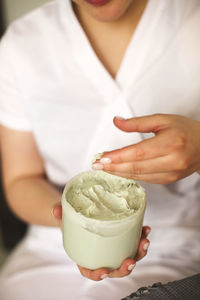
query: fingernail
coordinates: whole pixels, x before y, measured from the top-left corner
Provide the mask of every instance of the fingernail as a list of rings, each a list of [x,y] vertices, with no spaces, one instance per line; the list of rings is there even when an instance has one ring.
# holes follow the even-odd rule
[[[128,270],[131,271],[134,269],[135,265],[136,264],[131,264],[128,266]]]
[[[105,164],[110,164],[112,162],[110,158],[109,157],[105,157],[101,159],[100,158],[100,163]]]
[[[118,120],[124,120],[126,119],[120,116],[116,116],[114,117]]]
[[[152,229],[147,229],[146,232],[146,237],[150,234],[151,230]]]
[[[93,171],[94,170],[102,170],[103,169],[103,165],[98,163],[94,164],[92,166]]]
[[[149,247],[150,244],[149,243],[145,243],[143,247],[143,250],[146,251]]]
[[[108,274],[102,274],[104,275],[100,275],[102,276],[100,277],[102,280],[108,277]]]

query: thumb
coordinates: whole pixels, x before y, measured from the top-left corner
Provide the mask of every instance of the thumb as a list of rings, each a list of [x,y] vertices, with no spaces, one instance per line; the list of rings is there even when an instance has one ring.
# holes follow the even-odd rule
[[[143,116],[134,118],[124,119],[120,117],[114,117],[113,121],[116,127],[123,131],[128,132],[141,132],[146,133],[151,132],[156,133],[165,128],[166,128],[167,122],[166,118],[164,114],[155,114],[153,115]]]
[[[61,219],[62,217],[62,207],[60,202],[58,203],[57,203],[53,206],[52,211],[52,215],[57,219]]]

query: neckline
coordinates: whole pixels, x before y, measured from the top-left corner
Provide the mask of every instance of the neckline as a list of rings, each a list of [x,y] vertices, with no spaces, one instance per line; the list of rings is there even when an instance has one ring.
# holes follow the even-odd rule
[[[70,0],[64,0],[65,5],[61,8],[67,11],[67,13],[63,19],[66,24],[66,28],[75,60],[82,69],[88,78],[104,97],[105,101],[109,101],[125,91],[128,86],[135,81],[138,75],[139,75],[142,63],[148,49],[148,42],[153,28],[154,28],[157,18],[154,19],[154,22],[150,22],[152,17],[152,11],[154,8],[153,15],[157,15],[157,10],[155,13],[155,8],[161,10],[163,1],[159,1],[159,4],[155,5],[155,0],[148,0],[146,6],[134,33],[125,52],[125,53],[115,79],[112,77],[96,54],[87,37],[87,36],[77,18]],[[150,23],[150,27],[146,31],[146,25]]]
[[[121,66],[115,79],[118,85],[124,89],[128,88],[132,84],[137,80],[144,69],[146,65],[144,62],[149,53],[150,44],[152,44],[153,33],[155,32],[157,25],[167,1],[148,0],[148,2],[146,6],[142,16],[127,48]],[[148,63],[153,60],[153,55],[152,53],[148,60]]]

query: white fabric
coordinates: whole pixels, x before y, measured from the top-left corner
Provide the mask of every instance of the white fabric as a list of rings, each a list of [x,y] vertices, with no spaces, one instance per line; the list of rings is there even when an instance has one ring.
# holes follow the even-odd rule
[[[57,0],[47,4],[24,17],[10,26],[0,46],[0,122],[8,127],[19,130],[32,130],[37,144],[44,161],[48,178],[58,186],[63,186],[73,176],[80,172],[90,169],[91,161],[95,153],[113,149],[137,142],[150,135],[135,133],[131,134],[119,131],[112,124],[113,115],[128,117],[161,113],[177,113],[200,121],[200,0],[150,0],[137,29],[129,45],[119,71],[115,80],[110,76],[96,56],[73,12],[69,0]],[[191,275],[200,271],[200,177],[196,173],[177,183],[164,186],[141,183],[147,191],[147,209],[144,223],[152,226],[151,245],[147,258],[140,262],[131,276],[121,279],[106,280],[96,283],[81,277],[75,265],[64,252],[62,245],[60,230],[32,226],[27,236],[10,257],[1,273],[0,286],[0,298],[5,300],[44,299],[96,300],[101,299],[117,300],[127,295],[141,286],[163,280],[163,282]]]
[[[191,270],[185,268],[187,264],[183,266],[179,263],[174,264],[174,261],[167,258],[152,260],[148,258],[140,262],[137,267],[130,276],[118,279],[106,279],[100,282],[91,281],[81,276],[76,266],[65,253],[61,244],[62,237],[60,230],[32,226],[29,231],[28,235],[16,249],[9,258],[2,272],[0,284],[0,295],[2,300],[24,300],[28,299],[33,300],[37,299],[41,300],[45,299],[52,300],[64,300],[68,299],[77,300],[104,300],[117,300],[129,294],[143,285],[150,285],[157,281],[161,281],[165,282],[187,276],[191,274]]]

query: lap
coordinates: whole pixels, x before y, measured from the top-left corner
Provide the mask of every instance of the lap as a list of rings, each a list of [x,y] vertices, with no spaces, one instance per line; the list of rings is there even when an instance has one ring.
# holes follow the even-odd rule
[[[138,263],[135,269],[130,276],[118,279],[111,279],[107,278],[99,282],[91,281],[81,276],[77,267],[65,253],[62,246],[62,238],[60,233],[49,231],[44,231],[44,236],[40,236],[32,232],[20,243],[10,256],[1,272],[0,279],[0,299],[9,300],[23,300],[27,299],[32,300],[42,300],[46,299],[51,300],[59,299],[60,300],[68,299],[73,300],[100,300],[104,299],[115,300],[120,299],[135,291],[140,287],[150,285],[156,282],[160,281],[164,283],[170,281],[182,278],[188,274],[184,273],[184,269],[178,268],[166,260],[164,262],[160,261],[153,261],[147,257],[142,261]]]

